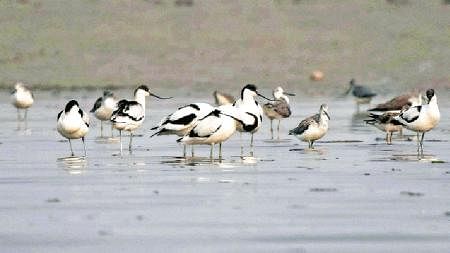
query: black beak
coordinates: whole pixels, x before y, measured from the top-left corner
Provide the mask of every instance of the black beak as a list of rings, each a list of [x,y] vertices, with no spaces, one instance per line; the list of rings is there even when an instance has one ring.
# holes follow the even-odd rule
[[[257,95],[267,100],[271,101],[275,101],[276,100],[270,99],[268,98],[259,93],[257,93]]]
[[[293,93],[283,92],[283,94],[290,96],[295,96],[297,95]]]
[[[327,116],[330,121],[331,119],[327,111],[324,111],[325,115]]]
[[[174,97],[161,97],[152,93],[149,93],[150,95],[159,99],[170,99]]]

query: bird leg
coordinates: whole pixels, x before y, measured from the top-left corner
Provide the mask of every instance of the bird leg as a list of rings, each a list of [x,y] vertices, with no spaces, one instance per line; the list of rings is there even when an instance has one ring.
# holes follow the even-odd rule
[[[28,109],[25,109],[24,118],[24,129],[27,130],[27,113]]]
[[[111,124],[111,138],[115,137],[114,136],[113,129],[113,124]]]
[[[273,134],[273,121],[271,118],[270,123],[270,127],[271,137],[272,141],[274,139]]]
[[[280,140],[280,126],[281,120],[278,120],[277,133],[277,140]]]
[[[194,157],[194,145],[191,145],[191,156]]]
[[[120,148],[120,154],[122,157],[123,151],[122,136],[122,131],[120,130],[119,129],[119,134]]]
[[[243,149],[242,136],[242,132],[238,133],[240,134],[240,152],[241,150],[240,154],[241,152],[241,157],[243,157]]]
[[[213,152],[214,144],[210,144],[210,158],[212,161],[213,157]]]
[[[84,137],[80,138],[82,139],[84,150],[84,155],[86,158],[86,149],[85,138]]]
[[[130,135],[129,148],[128,148],[131,154],[132,142],[133,134],[130,130]]]
[[[71,153],[71,156],[74,156],[74,154],[71,141],[72,140],[68,139],[69,141]]]
[[[222,158],[222,144],[220,141],[219,146],[219,160],[223,159]]]
[[[388,144],[391,145],[392,145],[392,138],[393,132],[389,132],[389,140]]]
[[[417,155],[418,159],[420,155],[420,136],[419,138],[420,133],[418,132],[416,133],[417,137]]]
[[[254,156],[253,147],[254,134],[252,133],[251,132],[251,137],[250,148],[251,148],[250,152],[250,156],[254,157],[252,156]]]
[[[187,150],[186,144],[183,144],[183,158],[186,158],[186,148]]]
[[[421,138],[420,142],[421,152],[421,157],[423,157],[424,156],[423,151],[423,143],[425,132],[423,132]]]
[[[100,123],[101,121],[101,136],[99,137],[103,138],[103,122],[101,119]]]

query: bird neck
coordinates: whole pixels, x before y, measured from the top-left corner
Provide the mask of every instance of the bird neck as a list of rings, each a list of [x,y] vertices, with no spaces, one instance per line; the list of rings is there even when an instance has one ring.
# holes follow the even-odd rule
[[[145,111],[145,103],[146,98],[145,94],[144,94],[140,92],[136,92],[135,97],[135,101],[142,105],[142,106],[144,109]]]

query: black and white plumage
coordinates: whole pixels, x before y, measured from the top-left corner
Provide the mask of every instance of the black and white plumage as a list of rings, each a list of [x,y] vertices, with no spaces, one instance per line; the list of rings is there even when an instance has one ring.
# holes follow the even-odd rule
[[[368,115],[371,119],[364,120],[366,123],[374,126],[378,129],[384,132],[386,132],[386,142],[388,145],[392,144],[392,135],[394,132],[398,132],[401,134],[403,128],[401,124],[394,118],[400,114],[399,112],[386,112],[382,114],[376,114],[372,113]]]
[[[110,121],[112,114],[117,108],[117,100],[114,96],[114,94],[110,91],[106,90],[105,92],[104,90],[103,96],[98,98],[90,112],[93,113],[96,118],[100,120],[101,126],[101,135],[103,138],[103,121]],[[111,138],[113,135],[112,126],[111,128]]]
[[[417,150],[418,156],[423,156],[423,142],[425,133],[431,130],[436,127],[440,120],[440,114],[437,102],[437,98],[433,89],[428,89],[426,92],[426,96],[428,100],[428,104],[414,106],[402,112],[397,116],[395,118],[397,121],[408,129],[413,131],[417,133]]]
[[[388,111],[395,112],[399,112],[406,106],[410,107],[413,106],[421,105],[422,103],[422,95],[419,93],[407,93],[409,94],[404,94],[396,97],[384,103],[379,104],[373,108],[372,108],[367,111],[376,112],[384,112]]]
[[[297,127],[289,131],[289,135],[294,135],[301,140],[309,143],[309,148],[312,149],[315,141],[323,137],[327,133],[328,129],[328,122],[330,119],[328,112],[328,107],[326,104],[322,104],[320,108],[319,113],[309,117],[301,121]]]
[[[129,150],[131,153],[132,143],[133,131],[141,126],[145,118],[145,100],[147,96],[153,96],[160,99],[170,99],[158,96],[152,93],[150,93],[149,88],[145,85],[141,85],[135,89],[134,94],[135,100],[132,101],[128,100],[120,100],[117,105],[117,109],[112,113],[111,119],[110,119],[115,129],[119,130],[120,145],[120,149],[121,155],[123,149],[121,137],[122,131],[126,131],[130,132]]]
[[[87,114],[81,109],[77,101],[71,99],[66,105],[64,110],[58,113],[57,122],[57,130],[61,135],[69,140],[70,147],[71,151],[71,155],[74,156],[74,153],[72,148],[71,139],[82,139],[84,150],[84,156],[86,156],[86,148],[84,136],[88,133],[89,129],[89,118]]]
[[[152,128],[151,130],[157,130],[151,137],[158,135],[176,135],[181,137],[184,136],[190,132],[197,122],[198,120],[203,118],[215,109],[214,107],[206,103],[194,103],[181,107],[171,114],[163,118],[160,122],[158,126]],[[186,145],[184,145],[183,152],[184,157],[186,157]]]
[[[219,106],[223,105],[232,104],[235,102],[235,98],[231,95],[217,91],[215,91],[214,90],[213,95],[215,102],[216,105]]]
[[[273,96],[275,100],[267,103],[263,105],[263,110],[265,114],[270,120],[270,125],[271,139],[273,139],[273,120],[276,119],[278,120],[277,132],[278,134],[278,139],[280,138],[279,134],[280,130],[280,125],[281,119],[290,117],[291,113],[288,96],[295,96],[295,94],[286,92],[285,93],[282,87],[278,87],[273,90]]]
[[[236,108],[231,105],[223,105],[213,110],[208,114],[204,117],[198,120],[194,127],[190,130],[188,134],[176,141],[183,143],[187,145],[211,145],[210,158],[214,157],[213,156],[213,149],[215,144],[219,144],[219,159],[223,158],[222,157],[222,143],[232,136],[236,129],[236,124],[235,117],[238,113],[237,114]]]
[[[27,127],[27,116],[28,108],[30,108],[34,102],[34,97],[32,91],[28,88],[21,82],[17,82],[15,85],[14,90],[11,94],[11,101],[13,105],[17,108],[17,119],[19,123],[22,120],[20,116],[20,111],[21,109],[25,111],[24,114],[23,121],[25,121],[25,130]]]
[[[371,101],[373,97],[377,95],[376,93],[375,93],[369,88],[365,86],[360,85],[356,85],[354,79],[351,79],[349,83],[349,89],[346,91],[346,95],[347,94],[351,92],[355,99],[357,107],[357,111],[359,111],[360,104],[370,104]]]
[[[237,126],[237,131],[241,132],[247,132],[251,134],[251,139],[250,143],[251,151],[251,155],[253,155],[253,137],[254,133],[258,131],[261,126],[262,120],[263,111],[261,106],[255,99],[256,96],[259,96],[271,101],[272,100],[258,93],[256,85],[251,84],[247,84],[241,91],[241,95],[239,99],[233,104],[239,112],[239,117],[241,121]],[[241,156],[243,153],[243,148],[241,142]]]

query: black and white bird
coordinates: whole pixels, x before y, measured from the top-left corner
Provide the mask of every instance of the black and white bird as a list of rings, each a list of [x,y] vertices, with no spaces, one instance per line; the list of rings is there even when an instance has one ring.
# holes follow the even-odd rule
[[[70,147],[71,151],[71,155],[74,156],[73,147],[72,149],[71,139],[82,139],[84,150],[84,156],[86,156],[86,152],[85,137],[89,130],[89,118],[87,114],[82,110],[76,100],[70,100],[66,105],[64,110],[59,112],[57,118],[57,130],[61,135],[69,140]]]
[[[233,106],[237,108],[240,115],[241,122],[237,126],[237,130],[241,133],[246,132],[251,134],[250,147],[251,150],[250,155],[253,156],[253,137],[254,133],[258,131],[261,126],[262,120],[263,111],[261,106],[255,99],[256,95],[262,97],[270,101],[273,101],[257,92],[257,87],[253,84],[246,84],[241,91],[240,99],[234,102]],[[243,147],[241,141],[241,157],[243,154]]]
[[[119,101],[117,105],[117,109],[112,113],[111,119],[110,119],[115,129],[119,130],[120,146],[120,153],[121,155],[123,150],[122,139],[122,131],[128,131],[130,134],[129,149],[130,153],[132,148],[132,143],[133,131],[141,126],[145,118],[145,101],[147,96],[151,96],[155,97],[159,99],[170,99],[171,97],[167,98],[161,97],[149,92],[149,88],[145,85],[141,85],[135,89],[134,94],[135,100],[132,101],[123,99]]]
[[[158,135],[176,135],[182,137],[189,133],[195,125],[199,119],[203,118],[212,112],[216,108],[206,103],[194,103],[181,107],[171,114],[163,118],[160,122],[158,126],[152,128],[151,130],[157,130],[151,137]],[[186,158],[186,144],[183,148],[183,154]],[[193,151],[192,147],[192,156],[194,156]]]
[[[273,120],[276,119],[278,120],[277,133],[277,139],[280,139],[280,125],[281,119],[291,117],[291,111],[289,103],[289,99],[288,96],[295,96],[295,94],[286,92],[280,87],[278,87],[273,90],[273,96],[275,100],[264,104],[263,108],[264,114],[268,117],[270,121],[270,125],[271,139],[274,139],[273,132]]]
[[[117,100],[114,96],[113,92],[112,92],[108,90],[104,91],[103,96],[98,98],[90,112],[93,113],[96,118],[100,120],[101,126],[101,137],[103,137],[103,122],[106,121],[110,121],[113,111],[117,109],[117,105],[118,101]],[[113,137],[113,127],[111,124],[111,137]]]
[[[392,136],[394,132],[399,132],[401,136],[403,128],[401,124],[394,118],[400,114],[400,112],[386,112],[382,114],[378,114],[370,113],[369,116],[372,119],[368,119],[364,120],[366,123],[374,126],[378,129],[384,132],[386,132],[386,143],[389,145],[393,144],[392,143]]]
[[[371,89],[365,86],[355,84],[355,79],[351,79],[349,83],[349,88],[346,92],[345,94],[347,94],[351,92],[355,99],[357,107],[357,111],[359,112],[361,103],[362,104],[370,104],[371,101],[373,97],[377,95],[377,94],[371,91]]]
[[[328,107],[326,104],[322,104],[320,107],[319,113],[309,117],[301,121],[297,127],[289,131],[289,135],[295,135],[299,140],[304,141],[309,143],[309,149],[313,149],[314,140],[315,141],[323,137],[327,133],[328,129],[328,122],[330,119],[328,112]]]
[[[215,91],[214,90],[213,95],[215,102],[216,105],[219,106],[223,105],[232,104],[235,102],[235,98],[231,95],[217,91]]]
[[[22,108],[25,112],[24,113],[23,121],[25,122],[25,130],[27,127],[27,114],[28,110],[32,105],[34,101],[34,97],[32,91],[28,88],[21,82],[17,82],[15,85],[14,90],[11,94],[11,101],[13,105],[17,108],[17,119],[19,123],[22,120],[20,116],[20,111]]]
[[[393,112],[399,112],[407,106],[409,107],[414,106],[421,105],[422,103],[422,94],[418,93],[408,93],[393,98],[390,100],[384,103],[379,104],[376,106],[368,110],[368,111],[373,112],[384,112],[388,111]]]
[[[428,89],[426,92],[426,96],[428,100],[427,104],[410,107],[410,108],[402,112],[394,118],[396,120],[408,129],[413,131],[417,133],[417,155],[423,157],[423,142],[425,133],[431,130],[436,127],[440,120],[440,114],[438,106],[437,99],[434,89]]]
[[[219,144],[219,159],[223,158],[222,157],[222,143],[228,139],[233,135],[236,130],[236,120],[238,116],[238,111],[237,113],[236,108],[231,105],[223,105],[213,110],[206,116],[198,120],[194,127],[183,137],[176,141],[186,144],[185,145],[211,145],[210,154],[210,158],[213,159],[213,149],[215,144]]]

